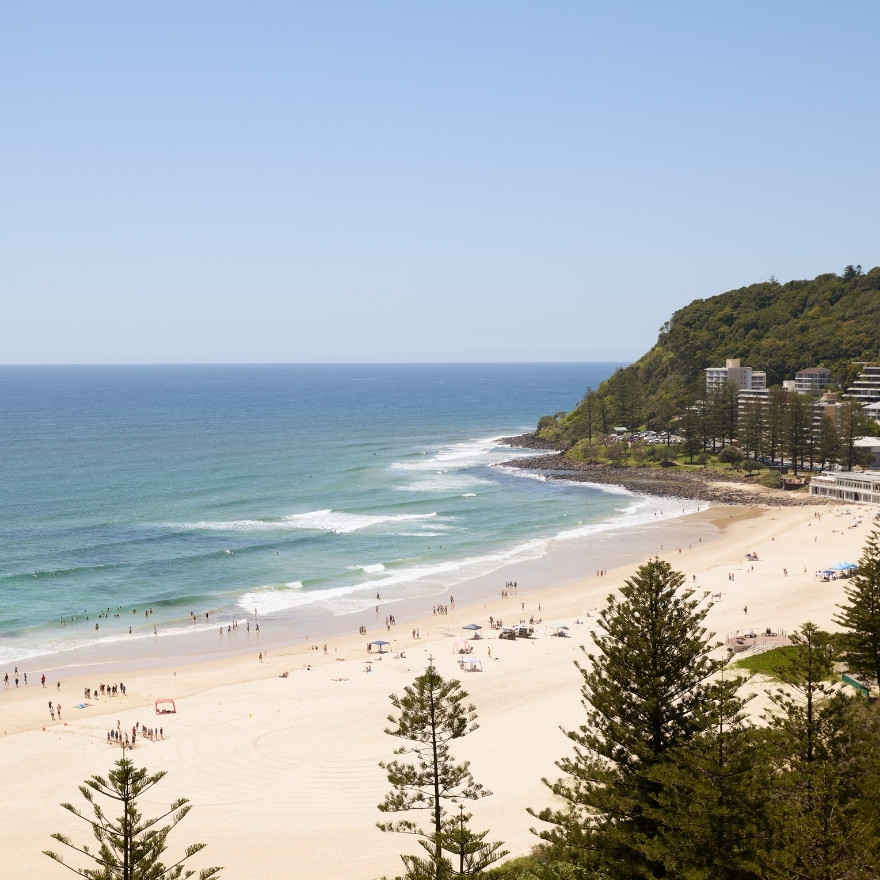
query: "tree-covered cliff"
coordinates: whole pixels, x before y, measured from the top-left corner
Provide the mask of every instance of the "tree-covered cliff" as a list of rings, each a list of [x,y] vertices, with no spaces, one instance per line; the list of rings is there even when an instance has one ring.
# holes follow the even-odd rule
[[[826,366],[845,388],[859,371],[856,361],[880,361],[880,266],[863,273],[860,267],[849,266],[842,274],[823,274],[811,280],[795,280],[780,285],[775,279],[695,301],[675,312],[670,320],[661,327],[656,345],[637,361],[616,373],[596,389],[590,389],[581,404],[563,419],[544,418],[539,426],[548,438],[567,445],[617,424],[633,428],[646,424],[664,431],[666,422],[703,394],[706,367],[724,365],[727,358],[740,358],[743,365],[767,372],[767,386],[775,386],[804,368]]]

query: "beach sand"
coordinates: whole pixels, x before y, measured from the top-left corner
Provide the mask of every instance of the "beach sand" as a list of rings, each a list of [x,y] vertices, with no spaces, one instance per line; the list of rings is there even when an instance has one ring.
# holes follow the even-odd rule
[[[80,675],[67,671],[59,691],[52,676],[42,688],[39,669],[28,668],[29,684],[0,691],[0,779],[2,875],[13,880],[66,875],[41,853],[57,846],[48,834],[60,831],[79,843],[89,842],[89,829],[58,806],[63,800],[86,807],[76,788],[91,774],[106,775],[122,751],[105,740],[110,727],[163,726],[165,738],[157,743],[139,739],[132,760],[167,776],[140,804],[145,815],[157,815],[178,797],[187,797],[195,807],[169,839],[169,857],[197,840],[209,844],[191,866],[222,865],[226,877],[368,879],[400,872],[399,854],[419,850],[411,836],[382,833],[375,826],[388,783],[377,762],[390,759],[398,742],[383,733],[391,706],[387,695],[401,692],[425,667],[430,655],[442,675],[461,679],[478,711],[480,729],[453,745],[455,759],[470,761],[473,773],[494,795],[470,806],[476,829],[486,829],[514,855],[525,854],[536,841],[526,807],[540,808],[552,800],[540,778],[558,775],[554,762],[567,752],[568,741],[560,730],[581,724],[580,676],[573,663],[591,645],[595,611],[636,567],[631,563],[597,578],[595,561],[551,555],[542,560],[545,581],[563,585],[532,590],[532,577],[519,576],[517,593],[500,599],[506,575],[499,576],[497,599],[453,607],[448,615],[428,615],[408,620],[388,602],[366,635],[327,639],[328,653],[309,644],[268,649],[261,664],[256,652],[196,663]],[[807,620],[830,629],[845,581],[818,581],[815,573],[841,560],[859,560],[875,511],[856,506],[823,507],[717,507],[658,525],[653,555],[666,559],[702,592],[718,595],[706,623],[721,641],[738,631],[790,631]],[[461,672],[452,646],[470,621],[484,625],[483,638],[471,642],[483,672]],[[533,640],[500,641],[488,627],[489,615],[509,623],[540,617]],[[93,699],[82,709],[84,687],[124,680],[127,695]],[[391,650],[380,659],[367,653],[367,641],[388,638]],[[176,715],[155,716],[154,700],[169,697],[176,701]],[[63,704],[63,721],[49,721],[48,700]],[[548,624],[567,624],[570,638],[550,637]],[[388,634],[382,622],[390,612],[400,621]],[[751,550],[760,557],[754,563],[744,557]],[[572,579],[572,564],[580,568],[580,579]]]

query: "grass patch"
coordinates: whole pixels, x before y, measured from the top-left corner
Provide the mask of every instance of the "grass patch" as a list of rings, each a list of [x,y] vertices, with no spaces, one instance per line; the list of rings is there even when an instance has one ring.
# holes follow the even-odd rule
[[[778,671],[790,665],[797,649],[795,645],[787,645],[771,649],[755,655],[747,656],[733,662],[733,667],[743,669],[752,674],[760,674],[780,681]],[[830,681],[837,681],[837,676],[833,673],[826,679]]]
[[[791,659],[796,649],[792,646],[782,646],[762,652],[762,653],[741,658],[733,663],[733,667],[743,669],[753,674],[759,674],[778,679],[777,669],[790,665]]]

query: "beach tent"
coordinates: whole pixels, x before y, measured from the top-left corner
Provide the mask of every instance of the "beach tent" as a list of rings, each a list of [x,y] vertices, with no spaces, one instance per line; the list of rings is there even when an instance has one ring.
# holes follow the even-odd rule
[[[548,625],[547,630],[551,636],[562,637],[567,637],[568,635],[569,627],[565,625]]]
[[[473,632],[472,638],[476,639],[480,637],[479,632],[482,628],[482,626],[473,622],[462,627],[464,630],[468,630]]]
[[[376,640],[370,643],[369,642],[370,646],[376,646],[378,649],[378,653],[384,653],[383,649],[385,645],[386,646],[390,645],[390,642],[383,640]]]
[[[453,653],[458,654],[470,654],[473,650],[473,646],[469,645],[467,641],[463,640],[455,640],[453,644]]]
[[[859,567],[855,564],[850,562],[840,562],[831,567],[834,571],[845,571],[857,569]]]
[[[461,670],[471,672],[482,671],[481,661],[478,659],[463,659],[459,661]]]
[[[174,700],[169,698],[164,698],[155,700],[155,712],[157,715],[162,714],[176,714],[176,708]]]

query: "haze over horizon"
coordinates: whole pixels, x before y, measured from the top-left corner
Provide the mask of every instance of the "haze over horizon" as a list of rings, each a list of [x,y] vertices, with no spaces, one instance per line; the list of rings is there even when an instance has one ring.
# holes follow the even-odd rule
[[[227,2],[142,7],[18,5],[4,9],[0,63],[6,137],[0,142],[4,315],[0,337],[0,363],[514,362],[635,360],[656,342],[658,328],[686,303],[775,276],[780,282],[880,263],[875,212],[880,187],[878,90],[880,58],[865,45],[880,24],[880,7],[870,2],[658,6],[650,3],[451,3],[435,8],[393,2],[292,4],[271,1],[247,7]]]

